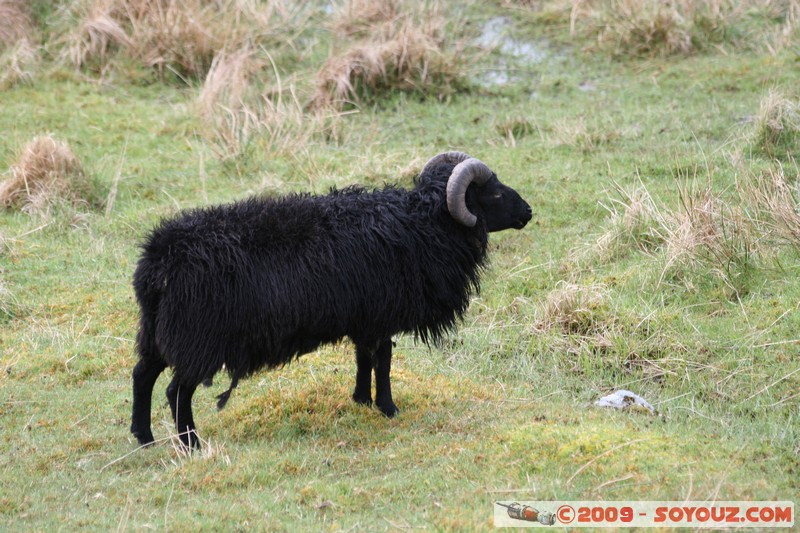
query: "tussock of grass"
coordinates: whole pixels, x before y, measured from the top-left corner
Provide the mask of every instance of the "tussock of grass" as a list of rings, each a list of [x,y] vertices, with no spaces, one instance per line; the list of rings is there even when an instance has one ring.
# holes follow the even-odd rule
[[[663,225],[665,262],[664,273],[681,276],[688,270],[707,271],[724,282],[738,294],[743,287],[739,279],[751,269],[756,256],[756,243],[751,226],[741,210],[724,200],[710,188],[694,189],[683,188],[680,192],[681,209],[668,214]]]
[[[39,51],[37,45],[36,29],[29,4],[26,0],[0,0],[0,90],[8,88],[18,84],[32,81],[40,60]]]
[[[27,38],[22,38],[0,55],[0,89],[6,89],[22,83],[28,83],[32,82],[39,67],[40,61],[40,56],[38,47],[32,44]]]
[[[0,276],[0,323],[4,323],[13,318],[16,314],[17,302],[14,295],[1,275]],[[3,238],[0,234],[0,256],[4,251]]]
[[[223,158],[236,157],[241,155],[254,145],[259,147],[265,153],[289,153],[300,154],[308,150],[310,143],[315,139],[338,139],[338,125],[341,115],[334,111],[318,110],[305,111],[293,87],[287,89],[277,88],[273,91],[268,91],[248,103],[241,103],[233,107],[219,106],[207,121],[211,125],[214,144]]]
[[[215,443],[210,438],[206,440],[199,436],[197,436],[200,445],[198,449],[192,449],[188,448],[182,443],[178,434],[172,434],[169,438],[169,443],[173,452],[174,458],[171,463],[177,467],[182,467],[189,463],[215,461],[230,468],[231,462],[224,443]]]
[[[784,2],[764,3],[764,5],[773,5],[773,19],[783,21],[778,28],[774,30],[772,38],[768,40],[767,45],[768,49],[774,54],[783,49],[796,46],[800,40],[800,0],[787,0]]]
[[[783,91],[773,90],[761,101],[760,109],[756,119],[753,135],[753,142],[755,150],[774,158],[797,158],[800,154],[800,102],[787,96]]]
[[[271,62],[272,74],[270,78],[265,68],[271,58],[264,59],[249,47],[245,47],[235,52],[218,54],[213,61],[197,99],[198,112],[208,127],[209,135],[221,157],[226,158],[241,156],[255,143],[267,153],[275,153],[284,151],[301,152],[313,138],[335,137],[339,114],[325,110],[304,109],[294,85],[283,86],[275,64]]]
[[[346,0],[335,8],[335,12],[332,23],[332,29],[341,37],[345,38],[372,33],[376,26],[394,22],[400,14],[401,8],[399,0]]]
[[[100,70],[120,51],[143,66],[155,68],[162,77],[166,69],[170,69],[182,76],[201,76],[209,66],[216,50],[223,43],[205,26],[210,20],[210,5],[198,0],[179,2],[175,0],[75,0],[70,4],[65,4],[63,18],[67,24],[61,38],[63,46],[60,56],[77,68],[91,67]]]
[[[565,333],[586,334],[597,329],[597,325],[600,320],[598,311],[607,306],[609,299],[608,289],[605,285],[599,284],[584,286],[568,282],[561,281],[556,288],[548,293],[538,313],[535,327],[537,331],[543,332],[558,329]]]
[[[7,47],[12,46],[22,40],[34,41],[35,26],[30,9],[29,4],[26,0],[0,0],[0,51]]]
[[[515,117],[500,122],[496,124],[495,128],[498,134],[505,138],[508,143],[512,146],[516,146],[516,141],[534,132],[534,127],[529,120],[523,117]]]
[[[132,38],[135,54],[145,65],[156,69],[162,77],[170,69],[177,71],[181,76],[201,77],[209,68],[216,52],[223,47],[227,36],[234,29],[225,27],[225,20],[218,17],[219,13],[212,4],[196,0],[160,0],[156,1],[134,0],[121,0],[120,11],[124,9],[132,31]]]
[[[211,117],[219,106],[230,108],[243,103],[251,89],[252,78],[263,65],[252,50],[247,46],[235,52],[221,52],[214,57],[198,97],[198,104],[201,115],[205,118]]]
[[[352,104],[373,100],[379,95],[397,90],[435,96],[441,98],[449,94],[461,83],[462,75],[460,71],[463,58],[456,52],[448,49],[446,26],[447,21],[436,9],[430,8],[419,13],[406,13],[380,25],[371,32],[372,37],[349,44],[343,51],[331,55],[317,73],[315,82],[316,88],[312,106],[318,108],[327,107],[342,108]]]
[[[77,69],[97,61],[101,65],[106,63],[112,52],[121,49],[130,50],[133,44],[125,31],[116,20],[110,16],[108,10],[99,11],[94,8],[80,25],[78,29],[66,36],[67,40],[61,54],[67,58]]]
[[[86,194],[88,185],[78,159],[66,143],[55,139],[49,135],[36,137],[25,146],[20,153],[15,164],[10,169],[11,176],[0,184],[0,205],[30,213],[43,213],[57,200],[67,200],[73,203],[85,203],[89,200]]]
[[[77,67],[90,66],[102,67],[119,51],[137,63],[155,70],[163,79],[169,72],[181,78],[202,79],[211,67],[215,57],[226,50],[236,50],[248,43],[278,42],[275,36],[280,33],[286,38],[292,33],[284,23],[295,14],[279,0],[272,0],[263,3],[252,0],[224,0],[211,2],[204,0],[75,0],[67,9],[70,26],[64,31],[62,55]]]
[[[608,260],[623,256],[634,249],[660,258],[663,266],[659,282],[669,279],[685,280],[709,274],[723,282],[738,294],[744,289],[743,282],[754,266],[759,254],[767,252],[759,241],[754,222],[747,216],[746,209],[727,201],[710,187],[697,187],[694,183],[678,187],[679,209],[672,209],[655,201],[643,185],[629,192],[617,186],[619,199],[614,199],[607,208],[612,216],[585,255]]]
[[[800,9],[796,0],[773,2],[754,0],[735,2],[731,0],[677,0],[666,2],[658,0],[585,0],[579,1],[549,0],[535,1],[522,0],[505,2],[531,12],[535,20],[542,24],[561,27],[569,25],[570,37],[588,41],[587,48],[601,50],[615,56],[636,57],[662,57],[684,55],[726,46],[736,49],[749,49],[761,46],[773,51],[797,44],[797,22]]]
[[[771,169],[760,173],[749,173],[739,185],[743,198],[744,203],[748,206],[748,218],[761,233],[764,241],[773,241],[780,245],[787,244],[800,250],[800,189],[798,180],[791,181],[787,179],[782,169]]]
[[[535,312],[536,319],[532,331],[536,339],[534,343],[543,343],[541,350],[570,355],[563,363],[567,372],[592,373],[600,371],[626,375],[636,373],[645,379],[661,379],[686,363],[676,356],[688,350],[669,333],[669,327],[652,313],[645,316],[620,309],[606,284],[601,283],[583,284],[561,281],[546,296]]]
[[[596,37],[599,46],[616,54],[643,55],[647,56],[685,54],[692,50],[691,24],[695,5],[702,2],[663,2],[656,0],[615,0],[597,2],[575,3],[571,17],[571,31],[584,31]]]
[[[627,190],[615,183],[615,190],[617,197],[611,197],[608,203],[602,205],[610,214],[610,220],[606,223],[604,232],[599,235],[594,246],[594,251],[602,257],[611,258],[623,256],[631,249],[646,251],[653,249],[663,242],[663,236],[659,230],[662,224],[662,218],[658,208],[650,194],[643,185]]]
[[[222,52],[216,55],[206,76],[197,100],[197,108],[202,119],[209,127],[210,135],[222,158],[240,155],[249,144],[253,136],[259,132],[262,120],[266,115],[256,108],[257,96],[252,95],[255,75],[262,66],[260,61],[249,47],[245,47],[232,53]]]
[[[593,125],[588,125],[582,116],[575,119],[564,119],[555,121],[553,125],[553,136],[555,144],[561,146],[566,146],[586,152],[590,151],[601,145],[612,142],[620,136],[619,132],[613,129],[606,129]]]

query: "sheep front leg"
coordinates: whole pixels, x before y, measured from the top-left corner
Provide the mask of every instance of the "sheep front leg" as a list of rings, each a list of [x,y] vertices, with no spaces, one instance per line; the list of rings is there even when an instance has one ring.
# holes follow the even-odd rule
[[[373,366],[373,349],[366,348],[363,344],[356,344],[356,356],[357,368],[355,389],[352,397],[355,402],[366,405],[372,405],[371,388],[371,381]]]
[[[373,356],[374,364],[376,388],[376,393],[375,402],[377,406],[384,415],[391,418],[398,414],[399,410],[395,405],[392,398],[390,377],[392,350],[392,342],[390,338],[382,341]]]
[[[193,395],[198,385],[181,385],[176,376],[173,379],[167,388],[166,393],[179,437],[183,446],[188,449],[201,447],[193,417],[191,404]]]

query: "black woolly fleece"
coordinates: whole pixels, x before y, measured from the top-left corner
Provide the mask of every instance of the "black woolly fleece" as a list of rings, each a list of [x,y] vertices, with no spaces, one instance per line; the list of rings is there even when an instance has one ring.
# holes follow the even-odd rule
[[[134,288],[141,312],[137,346],[141,358],[155,357],[174,368],[177,382],[192,387],[212,377],[225,365],[234,383],[261,368],[279,366],[326,343],[348,336],[357,343],[375,343],[401,332],[413,333],[426,343],[438,341],[466,311],[471,295],[479,289],[479,277],[486,257],[487,233],[479,206],[467,196],[469,208],[480,220],[472,229],[453,221],[447,210],[444,188],[454,166],[443,163],[418,180],[412,191],[391,187],[370,191],[355,186],[322,196],[294,195],[277,198],[253,198],[236,203],[189,211],[162,222],[147,238],[134,277]],[[225,403],[230,391],[220,397],[220,407]]]

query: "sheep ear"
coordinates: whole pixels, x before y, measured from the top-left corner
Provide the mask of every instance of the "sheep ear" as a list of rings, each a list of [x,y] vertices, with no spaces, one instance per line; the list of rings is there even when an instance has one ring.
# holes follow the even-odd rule
[[[464,226],[474,227],[478,218],[467,209],[465,196],[469,185],[473,182],[479,185],[485,184],[492,177],[492,172],[484,162],[474,158],[470,158],[457,164],[453,170],[447,184],[447,202],[448,210],[453,218]]]

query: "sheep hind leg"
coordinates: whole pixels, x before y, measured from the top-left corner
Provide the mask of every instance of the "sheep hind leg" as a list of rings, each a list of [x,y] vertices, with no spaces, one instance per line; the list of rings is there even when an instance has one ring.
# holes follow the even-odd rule
[[[131,432],[142,446],[151,444],[154,440],[151,428],[151,415],[152,393],[154,385],[162,371],[166,368],[166,364],[161,360],[152,358],[141,358],[132,372],[133,390]]]
[[[376,393],[375,402],[380,411],[387,417],[392,418],[398,414],[399,410],[393,402],[391,388],[390,377],[392,350],[393,345],[391,339],[384,339],[379,345],[373,356],[376,386]]]
[[[178,382],[177,377],[173,377],[173,379],[167,388],[166,393],[178,434],[182,445],[188,448],[199,448],[200,443],[193,418],[191,403],[193,395],[198,385],[187,385]]]
[[[368,349],[362,344],[356,344],[356,358],[357,368],[355,389],[352,398],[357,403],[367,405],[372,405],[371,388],[371,384],[373,365],[373,355],[374,349]]]

